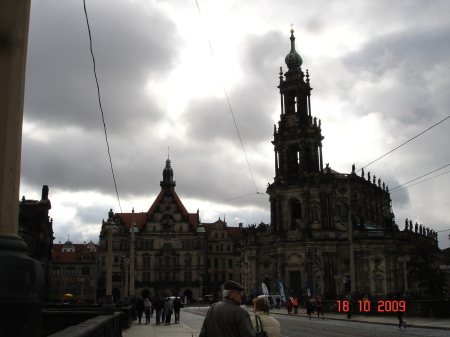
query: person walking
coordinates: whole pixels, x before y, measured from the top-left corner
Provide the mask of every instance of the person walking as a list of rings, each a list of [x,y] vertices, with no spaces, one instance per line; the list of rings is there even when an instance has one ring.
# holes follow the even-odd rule
[[[348,295],[345,297],[345,301],[349,302],[348,303],[348,308],[349,308],[347,312],[347,318],[350,319],[351,319],[352,315],[352,300],[350,295]]]
[[[253,307],[254,316],[250,317],[253,327],[256,332],[265,331],[268,337],[280,337],[280,324],[277,320],[270,316],[269,309],[270,311],[270,306],[269,302],[266,298],[262,297],[258,297],[253,300],[254,308]]]
[[[317,315],[319,319],[320,313],[322,313],[322,318],[324,321],[323,304],[323,300],[322,300],[320,295],[318,295],[316,300],[317,306]]]
[[[280,297],[277,297],[276,300],[277,306],[276,307],[279,311],[281,308],[281,301]]]
[[[298,298],[294,296],[292,300],[292,304],[294,309],[294,314],[298,314]]]
[[[251,322],[249,314],[245,309],[241,307],[244,287],[237,282],[229,280],[224,284],[223,299],[222,301],[213,304],[208,311],[205,318],[200,332],[199,337],[228,337],[232,336],[249,337],[257,337]]]
[[[288,310],[288,315],[291,315],[292,313],[292,301],[290,297],[289,297],[286,302],[287,312]]]
[[[397,312],[397,316],[399,323],[398,327],[400,330],[403,326],[404,329],[406,329],[406,323],[407,322],[403,321],[403,313],[404,312],[400,311],[400,306],[398,306]],[[395,301],[399,302],[403,300],[402,297],[403,296],[399,293],[397,293],[394,299]]]
[[[173,301],[174,310],[174,314],[175,314],[174,318],[174,322],[176,323],[180,321],[180,311],[182,304],[182,303],[179,297],[176,297],[174,303]]]
[[[162,299],[159,297],[154,301],[154,305],[156,314],[156,324],[159,325],[160,323],[161,317],[161,313],[164,307],[164,303]]]
[[[306,303],[307,314],[309,318],[310,319],[311,319],[311,315],[313,308],[313,304],[311,300],[311,296],[309,296],[308,298],[307,296]]]
[[[171,317],[173,313],[174,307],[172,300],[169,298],[167,298],[167,299],[164,306],[165,322],[166,325],[170,325]]]
[[[151,311],[151,305],[152,305],[148,298],[146,298],[144,302],[145,312],[146,323],[144,324],[148,324],[150,323]]]
[[[136,306],[137,314],[139,322],[140,325],[141,323],[141,321],[144,310],[145,310],[144,301],[142,297],[142,295],[136,302]]]

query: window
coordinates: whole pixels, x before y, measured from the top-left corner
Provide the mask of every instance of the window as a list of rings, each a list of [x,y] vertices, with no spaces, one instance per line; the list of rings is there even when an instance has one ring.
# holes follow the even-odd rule
[[[170,256],[165,256],[165,265],[166,267],[170,266]]]
[[[224,238],[224,233],[221,233],[221,238]]]
[[[215,233],[215,238],[218,238],[218,233]]]
[[[209,251],[213,251],[213,245],[211,244],[209,244],[208,249]]]
[[[211,268],[211,259],[207,259],[207,267],[210,268]]]
[[[198,257],[197,265],[199,266],[203,265],[203,258],[202,257]]]
[[[118,256],[114,256],[114,263],[119,263],[119,257]]]
[[[223,273],[221,274],[222,278],[222,282],[226,282],[226,273]]]
[[[175,282],[176,282],[176,273],[172,273],[172,281]]]
[[[292,219],[301,219],[302,217],[301,203],[297,200],[295,200],[292,204]]]
[[[218,250],[219,251],[224,251],[224,245],[219,245],[217,246]]]
[[[68,267],[67,270],[67,275],[75,275],[75,268],[73,267]]]
[[[61,271],[59,267],[54,267],[52,270],[52,274],[55,275],[60,275]]]
[[[150,257],[143,257],[143,267],[150,267]]]
[[[178,264],[177,257],[172,257],[172,264],[173,266],[177,266]]]
[[[169,282],[170,280],[170,273],[169,272],[165,272],[165,282]]]
[[[211,282],[211,274],[206,274],[206,282]]]
[[[227,251],[230,252],[231,250],[231,246],[229,245],[227,245]]]
[[[180,228],[180,232],[184,231],[183,230],[183,227],[182,226],[178,227]]]
[[[218,268],[218,259],[214,259],[214,268]]]
[[[90,275],[90,268],[88,267],[83,267],[82,270],[82,275]]]
[[[150,282],[150,272],[143,272],[143,282]]]
[[[186,267],[192,266],[192,257],[184,257],[185,268]]]
[[[192,272],[184,272],[184,280],[185,282],[189,282],[192,281]]]
[[[222,258],[221,261],[221,267],[222,269],[226,268],[226,260],[228,259]]]
[[[153,232],[156,232],[156,226],[153,226]]]
[[[229,273],[229,278],[227,279],[232,280],[233,280],[233,273]]]
[[[228,260],[229,264],[228,262],[228,268],[233,268],[233,260],[231,259]]]
[[[158,264],[159,266],[163,266],[163,258],[161,255],[158,259]]]
[[[218,273],[215,273],[214,276],[214,281],[217,281],[215,282],[219,281],[218,278]]]

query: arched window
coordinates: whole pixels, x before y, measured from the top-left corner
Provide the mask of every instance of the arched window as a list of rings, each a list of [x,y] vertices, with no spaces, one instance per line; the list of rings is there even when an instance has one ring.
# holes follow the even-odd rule
[[[291,207],[292,220],[293,219],[300,219],[302,218],[302,214],[301,203],[296,199],[292,202]]]
[[[341,203],[338,210],[339,216],[342,221],[348,221],[348,207],[345,202],[341,202]]]

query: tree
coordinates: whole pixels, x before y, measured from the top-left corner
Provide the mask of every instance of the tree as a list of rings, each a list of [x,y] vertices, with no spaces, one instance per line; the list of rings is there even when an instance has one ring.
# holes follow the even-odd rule
[[[423,240],[419,240],[414,243],[410,255],[411,258],[408,264],[409,270],[409,280],[416,283],[421,287],[426,287],[429,293],[434,297],[440,296],[443,292],[443,288],[445,284],[445,276],[439,268],[439,256],[440,250],[436,242],[428,239]]]

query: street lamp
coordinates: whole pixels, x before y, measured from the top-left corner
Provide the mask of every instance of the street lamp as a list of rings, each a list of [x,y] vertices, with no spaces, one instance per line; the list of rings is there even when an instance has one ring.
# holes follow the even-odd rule
[[[83,278],[80,279],[81,283],[81,301],[84,302],[83,297],[84,283],[85,279]]]
[[[113,231],[117,228],[111,218],[109,218],[107,223],[104,224],[104,228],[108,231],[108,237],[107,242],[108,244],[107,263],[106,291],[105,302],[103,306],[103,314],[113,314],[115,306],[114,305],[112,295],[112,264],[113,256],[112,258],[113,238]]]
[[[128,306],[129,305],[128,298],[128,270],[130,262],[130,260],[128,256],[126,256],[124,260],[125,277],[124,294],[124,300],[123,304],[124,306]]]
[[[409,292],[407,276],[407,269],[406,262],[409,261],[410,261],[410,256],[405,254],[399,256],[399,262],[403,262],[404,274],[404,282],[405,294],[408,294]]]

